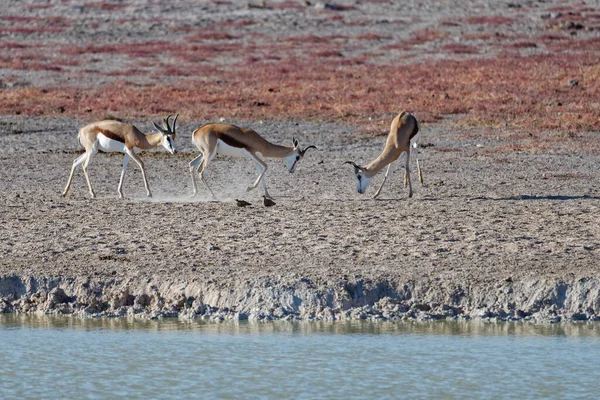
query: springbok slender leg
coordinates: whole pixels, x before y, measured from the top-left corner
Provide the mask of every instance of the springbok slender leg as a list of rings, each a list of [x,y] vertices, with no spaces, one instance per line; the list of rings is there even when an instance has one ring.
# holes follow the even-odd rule
[[[204,176],[204,172],[210,161],[216,154],[216,148],[215,150],[211,156],[203,158],[199,168],[199,173],[198,173],[201,180],[207,188],[211,194],[212,198],[216,200],[217,198],[212,190],[208,184]]]
[[[74,174],[75,169],[85,161],[87,154],[88,153],[84,153],[78,157],[74,160],[70,174],[65,188],[62,194],[62,197],[65,197],[69,190]]]
[[[418,155],[418,153],[419,152],[415,151],[415,156],[417,165],[418,175],[419,180],[421,184],[422,186],[423,184],[423,179],[422,170],[420,166]]]
[[[418,157],[418,154],[415,150],[415,156],[417,165],[418,177],[421,184],[422,185],[423,184],[423,180],[422,169],[421,169]],[[408,179],[407,174],[405,171],[404,180],[404,187],[406,187],[408,182]]]
[[[119,198],[123,199],[122,186],[123,182],[126,168],[130,157],[126,154],[125,153],[123,160],[122,170],[118,187]]]
[[[88,152],[87,154],[86,152],[86,157],[82,165],[83,172],[88,185],[89,190],[91,197],[91,198],[95,198],[95,194],[93,190],[89,176],[87,172],[87,168],[91,159],[92,154],[96,154],[93,152]]]
[[[192,160],[189,164],[189,168],[193,186],[193,195],[194,197],[197,193],[197,186],[195,176],[195,174],[198,170],[201,164],[203,159],[203,155],[201,153],[200,155]]]
[[[263,190],[264,194],[267,198],[272,199],[267,190],[266,184],[264,181],[264,176],[268,168],[267,164],[255,155],[249,152],[250,157],[255,163],[256,168],[259,173],[258,177],[254,183],[246,188],[246,192],[255,189],[260,183]]]
[[[383,181],[377,191],[373,197],[373,198],[377,198],[381,192],[382,189],[385,183],[388,176],[389,171],[392,164],[390,164],[392,163],[388,164],[387,170],[386,170]]]
[[[126,154],[130,157],[137,163],[141,170],[144,183],[147,193],[147,197],[152,197],[152,194],[149,188],[145,172],[144,164],[142,160],[131,150],[127,148],[125,150]]]
[[[411,198],[413,194],[412,191],[412,187],[410,173],[409,169],[410,159],[410,151],[406,153],[405,166],[405,181],[408,181],[409,191],[409,196],[407,197]]]

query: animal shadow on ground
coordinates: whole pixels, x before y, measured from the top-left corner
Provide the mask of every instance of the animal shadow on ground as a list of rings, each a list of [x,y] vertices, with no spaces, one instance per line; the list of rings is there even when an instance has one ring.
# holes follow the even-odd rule
[[[583,200],[600,200],[600,197],[596,196],[588,195],[568,196],[564,195],[549,195],[545,196],[527,195],[518,195],[520,196],[515,196],[500,198],[492,198],[484,196],[476,197],[469,199],[472,200],[482,200],[505,201],[526,201],[524,200],[531,201],[541,201],[545,200],[556,201]]]

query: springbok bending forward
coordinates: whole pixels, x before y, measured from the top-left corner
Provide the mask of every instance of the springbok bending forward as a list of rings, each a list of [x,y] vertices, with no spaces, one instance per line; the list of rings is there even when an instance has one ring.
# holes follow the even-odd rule
[[[281,158],[289,172],[293,173],[299,160],[302,159],[308,149],[317,147],[311,145],[301,150],[297,140],[293,139],[293,146],[281,146],[270,143],[253,130],[239,127],[224,123],[209,123],[195,130],[192,135],[192,140],[202,154],[192,160],[189,165],[193,186],[193,194],[196,195],[197,191],[195,172],[198,171],[199,176],[214,198],[216,197],[204,178],[203,174],[211,160],[218,154],[235,157],[246,157],[253,161],[258,171],[259,175],[254,184],[247,187],[246,191],[252,190],[260,184],[266,198],[272,199],[267,190],[264,177],[268,165],[258,156],[270,158]]]
[[[373,161],[365,166],[360,166],[350,160],[345,163],[353,165],[355,174],[358,181],[357,186],[357,190],[360,194],[364,193],[371,179],[382,169],[387,165],[388,167],[385,173],[384,179],[373,198],[378,197],[387,178],[392,162],[398,159],[402,153],[406,152],[404,182],[405,188],[407,183],[409,187],[409,197],[412,197],[412,188],[410,176],[409,165],[412,146],[415,150],[415,156],[417,163],[419,181],[423,184],[423,178],[418,158],[417,143],[421,135],[416,118],[410,113],[403,111],[393,119],[385,147],[381,154]]]
[[[87,171],[91,157],[100,150],[106,152],[123,152],[124,156],[121,175],[118,187],[119,198],[123,198],[122,187],[125,170],[130,157],[140,166],[148,197],[152,196],[145,174],[144,164],[140,158],[134,151],[139,150],[148,150],[161,145],[172,154],[177,153],[175,144],[177,115],[174,119],[172,129],[169,124],[169,116],[163,119],[163,128],[153,122],[154,127],[160,132],[149,135],[145,135],[133,125],[111,120],[105,120],[92,123],[80,129],[78,138],[86,152],[74,160],[67,184],[62,194],[63,198],[68,193],[76,166],[81,165],[88,185],[91,198],[95,196]]]

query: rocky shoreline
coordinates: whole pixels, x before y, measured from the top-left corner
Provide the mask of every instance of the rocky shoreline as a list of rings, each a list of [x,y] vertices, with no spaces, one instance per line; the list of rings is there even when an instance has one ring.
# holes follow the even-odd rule
[[[214,283],[169,280],[99,279],[84,277],[39,277],[14,275],[0,277],[0,312],[57,315],[70,315],[84,317],[132,317],[146,319],[176,317],[184,319],[221,320],[305,320],[309,321],[360,320],[383,321],[408,320],[479,320],[547,322],[600,321],[600,285],[596,279],[561,280],[533,279],[515,282],[508,280],[483,284],[428,279],[403,283],[384,281],[375,282],[362,279],[336,282],[332,284],[316,284],[307,279],[301,279],[291,284],[284,284],[271,279],[257,279],[220,287]]]

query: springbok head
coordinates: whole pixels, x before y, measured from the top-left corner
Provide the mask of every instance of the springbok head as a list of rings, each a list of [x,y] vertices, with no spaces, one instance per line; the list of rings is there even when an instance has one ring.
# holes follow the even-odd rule
[[[343,164],[351,164],[354,168],[354,172],[357,179],[357,189],[358,193],[363,194],[366,190],[371,178],[366,175],[366,171],[364,167],[362,167],[351,161],[347,161]]]
[[[163,119],[163,125],[162,127],[157,124],[153,121],[152,122],[155,128],[163,135],[162,146],[168,151],[172,154],[176,154],[176,146],[175,142],[176,136],[176,121],[179,115],[178,113],[174,118],[172,127],[170,126],[169,121],[170,115]]]
[[[302,150],[299,145],[299,141],[293,138],[293,153],[286,157],[284,157],[284,163],[289,172],[292,173],[294,172],[298,161],[303,158],[307,150],[312,148],[317,149],[316,147],[312,145],[308,146]]]

